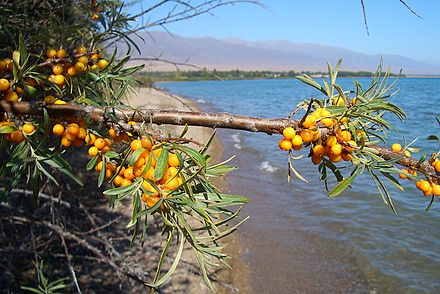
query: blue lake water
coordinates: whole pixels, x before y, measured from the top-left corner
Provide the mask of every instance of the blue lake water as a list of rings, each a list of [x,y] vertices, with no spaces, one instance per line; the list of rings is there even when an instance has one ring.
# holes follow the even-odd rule
[[[399,215],[395,216],[384,203],[369,177],[358,177],[352,188],[339,197],[330,200],[326,195],[324,184],[319,181],[317,169],[305,158],[295,163],[296,167],[311,183],[307,184],[295,179],[287,184],[287,173],[286,154],[276,148],[279,137],[231,130],[219,130],[219,135],[225,146],[225,156],[237,154],[234,164],[240,169],[228,178],[231,193],[237,193],[249,197],[250,201],[243,213],[252,217],[237,233],[246,250],[243,259],[250,269],[249,283],[255,293],[440,293],[440,202],[436,201],[429,212],[423,211],[429,201],[408,180],[403,183],[405,191],[401,192],[388,184]],[[172,92],[196,100],[206,110],[264,117],[286,117],[299,101],[313,97],[319,97],[320,93],[296,80],[246,80],[242,81],[162,82],[160,86]],[[417,147],[422,147],[430,153],[439,148],[433,142],[424,140],[430,134],[439,134],[440,130],[434,115],[440,115],[440,79],[408,79],[399,79],[395,87],[401,90],[391,99],[406,111],[408,118],[403,122],[390,118],[401,133],[389,132],[390,142],[409,142],[418,137]],[[342,78],[337,82],[345,89],[354,89],[351,78]],[[359,79],[365,86],[371,79]]]

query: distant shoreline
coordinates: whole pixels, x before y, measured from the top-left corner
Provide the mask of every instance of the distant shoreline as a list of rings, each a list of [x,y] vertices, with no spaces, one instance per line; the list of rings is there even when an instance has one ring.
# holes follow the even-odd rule
[[[210,71],[206,70],[194,71],[165,71],[143,72],[137,74],[136,79],[140,81],[142,85],[149,86],[159,82],[170,82],[193,81],[238,80],[259,80],[282,79],[292,79],[296,76],[306,74],[314,78],[326,78],[328,77],[327,73],[321,72],[315,72],[275,71],[244,71],[236,69],[238,70],[224,71]],[[360,71],[356,72],[344,71],[340,71],[337,77],[354,78],[369,78],[373,76],[374,72]],[[417,75],[413,74],[399,75],[391,72],[390,77],[409,78],[426,78],[435,79],[440,78],[440,75]]]

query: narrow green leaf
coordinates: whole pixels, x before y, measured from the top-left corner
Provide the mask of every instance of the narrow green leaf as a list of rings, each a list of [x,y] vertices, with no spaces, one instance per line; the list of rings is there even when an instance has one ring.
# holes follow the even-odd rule
[[[329,197],[335,197],[340,195],[354,180],[358,174],[358,168],[356,167],[353,171],[349,177],[343,180],[331,190],[328,194]]]
[[[167,149],[163,149],[157,161],[155,169],[154,176],[157,180],[160,180],[162,177],[165,171],[167,164],[169,155],[169,151]]]
[[[89,171],[93,169],[94,169],[95,166],[97,162],[99,156],[97,155],[95,156],[88,162],[86,166],[86,170]]]
[[[141,147],[142,148],[140,148],[133,152],[131,156],[130,155],[129,164],[130,166],[134,166],[137,160],[138,160],[142,153],[146,151],[146,149]]]

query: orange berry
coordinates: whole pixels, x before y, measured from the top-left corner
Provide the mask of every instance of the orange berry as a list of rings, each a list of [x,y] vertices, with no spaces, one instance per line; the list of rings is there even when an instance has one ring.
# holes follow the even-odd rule
[[[124,178],[121,184],[122,187],[128,186],[132,184],[132,181],[128,179]]]
[[[60,124],[55,124],[57,125],[54,125],[53,129],[53,133],[58,136],[62,136],[64,133],[64,126]]]
[[[138,149],[142,148],[142,145],[141,140],[137,139],[135,140],[133,140],[130,144],[131,149],[134,151],[138,150]]]
[[[170,154],[168,158],[168,165],[171,167],[178,167],[180,164],[178,156],[175,154]],[[291,144],[290,140],[287,141]]]
[[[116,137],[116,132],[114,128],[110,128],[109,130],[109,134],[112,138]]]
[[[24,137],[21,131],[20,130],[16,130],[11,133],[11,140],[16,143],[18,143],[24,140]]]
[[[151,208],[152,207],[157,204],[157,203],[160,199],[160,197],[153,197],[149,196],[144,193],[143,195],[142,193],[142,199],[147,205],[147,206]]]
[[[408,157],[411,157],[411,155],[410,151],[406,150],[404,150],[404,155]]]
[[[326,117],[331,115],[331,112],[324,108],[324,109],[321,110],[321,117]]]
[[[349,141],[352,139],[351,133],[348,131],[345,130],[340,132],[339,136],[337,136],[339,140],[340,139],[342,141],[348,142]]]
[[[156,157],[157,158],[159,158],[161,153],[163,149],[162,148],[158,148],[156,149],[155,149],[151,151]]]
[[[89,155],[93,157],[97,155],[99,153],[99,149],[94,146],[93,146],[89,148],[88,153]]]
[[[341,120],[342,123],[348,123],[350,121],[349,118],[345,117],[344,116]]]
[[[333,145],[337,144],[337,138],[334,136],[329,136],[326,140],[326,145],[330,147],[335,146]]]
[[[142,183],[142,187],[146,190],[153,193],[154,194],[148,195],[152,197],[160,195],[159,194],[159,192],[147,181],[145,179]]]
[[[6,92],[6,93],[4,97],[5,100],[9,102],[17,102],[19,98],[16,92],[15,92],[11,89]]]
[[[406,179],[408,176],[405,174],[399,174],[399,177],[402,179]],[[406,169],[401,169],[402,172],[408,173],[410,172]]]
[[[62,100],[58,99],[53,103],[56,105],[63,105],[68,103]]]
[[[179,186],[179,182],[177,178],[172,178],[166,182],[165,186],[167,189],[174,190]]]
[[[301,136],[299,135],[295,135],[293,139],[291,140],[292,144],[293,147],[298,146],[302,146],[303,140]]]
[[[321,121],[325,126],[329,128],[333,126],[334,124],[333,119],[329,118],[323,118]]]
[[[95,169],[98,173],[99,172],[102,171],[103,167],[103,161],[99,161],[96,166]]]
[[[9,89],[10,84],[8,80],[7,79],[1,78],[0,81],[0,91],[5,91]]]
[[[320,163],[321,163],[322,159],[322,156],[318,156],[314,155],[311,157],[312,164],[313,163],[316,165]]]
[[[49,95],[45,97],[44,98],[44,102],[47,104],[54,104],[57,99],[58,98],[53,97],[55,96]]]
[[[430,183],[427,181],[423,181],[422,183],[421,181],[420,188],[419,186],[420,190],[422,190],[424,192],[430,191],[429,190],[431,187]]]
[[[344,161],[348,161],[352,160],[352,156],[351,154],[343,153],[342,154],[342,158]]]
[[[87,131],[83,128],[79,128],[79,132],[77,136],[78,138],[82,140],[86,138],[85,137],[87,136]]]
[[[145,158],[141,156],[137,159],[137,160],[134,165],[135,168],[139,168],[143,167],[146,162],[145,163]]]
[[[108,179],[112,177],[112,173],[111,169],[107,168],[105,172],[105,177]]]
[[[80,61],[79,61],[75,63],[74,68],[77,71],[75,72],[80,72],[84,71],[86,67],[84,63]]]
[[[53,66],[52,69],[53,73],[56,75],[58,75],[63,73],[63,66],[59,64],[57,64]]]
[[[152,167],[150,167],[148,171],[145,173],[143,177],[146,179],[148,179],[152,181],[157,181],[157,180],[154,176],[155,169]]]
[[[67,132],[65,132],[64,134],[64,138],[65,137],[71,141],[75,140],[76,138],[77,137]]]
[[[94,54],[89,58],[93,60],[98,60],[99,58],[99,54]]]
[[[91,145],[95,143],[96,139],[96,136],[92,133],[90,133],[86,135],[84,139],[84,140],[87,145]]]
[[[94,64],[89,68],[93,71],[97,71],[99,68],[100,67],[96,64]]]
[[[56,52],[56,56],[59,58],[64,58],[68,55],[67,54],[66,50],[62,49],[60,49]]]
[[[312,117],[308,116],[307,116],[302,124],[303,127],[306,128],[310,128],[310,126],[312,126],[314,122],[314,119]]]
[[[70,66],[67,71],[67,74],[71,77],[75,76],[77,73],[77,69],[76,71],[75,66]]]
[[[65,137],[62,137],[61,142],[62,145],[67,148],[71,146],[72,145],[72,141]]]
[[[311,142],[313,140],[314,134],[309,130],[302,130],[300,134],[303,141],[304,142]]]
[[[124,174],[124,178],[130,180],[134,179],[135,175],[134,176],[133,168],[129,167],[130,168],[125,169]]]
[[[79,54],[83,54],[87,52],[87,51],[86,47],[82,46],[81,46],[77,48],[76,52]]]
[[[97,138],[94,143],[94,146],[99,149],[100,149],[100,150],[104,148],[106,144],[105,143],[104,139],[102,138]]]
[[[402,146],[398,143],[393,143],[391,147],[392,151],[398,153],[396,152],[401,152],[402,150]]]
[[[84,56],[82,56],[78,58],[78,62],[79,62],[83,63],[84,67],[88,64],[89,60],[88,57],[83,55]]]
[[[59,86],[63,85],[65,81],[65,79],[63,75],[61,74],[56,74],[58,75],[53,75],[50,77],[50,81],[58,85]]]
[[[289,140],[293,139],[293,138],[296,134],[295,128],[294,130],[292,127],[288,127],[283,130],[283,134],[284,138]]]
[[[292,142],[289,140],[285,139],[281,139],[278,144],[279,148],[283,150],[288,151],[292,148]]]
[[[325,152],[323,146],[319,144],[318,144],[314,146],[312,150],[313,150],[313,155],[316,156],[323,156]]]
[[[100,70],[101,68],[101,70],[106,68],[108,64],[108,62],[104,59],[102,59],[98,61],[97,64],[99,68]]]
[[[33,124],[27,123],[25,123],[22,127],[23,132],[25,132],[27,134],[32,134],[30,133],[34,132],[35,128]]]
[[[329,157],[330,161],[334,162],[335,163],[339,162],[339,160],[340,162],[342,158],[341,154],[337,155],[333,154],[330,154]]]
[[[341,145],[337,143],[338,144],[333,145],[331,148],[331,154],[336,155],[340,155],[342,152],[342,145]]]
[[[169,167],[164,173],[162,180],[163,178],[165,181],[176,176],[178,173],[178,169],[175,167]]]
[[[75,123],[70,123],[72,124],[69,124],[66,130],[66,132],[67,132],[75,136],[77,136],[79,134],[80,130],[79,125]]]
[[[50,48],[46,50],[46,55],[48,58],[52,58],[52,57],[56,56],[57,51],[54,49]]]
[[[125,167],[122,167],[119,171],[118,175],[124,176],[123,175],[125,171]]]
[[[432,193],[436,196],[440,196],[440,185],[434,184],[432,186],[433,191],[432,189]]]
[[[433,191],[433,189],[431,185],[430,185],[428,190],[426,191],[424,191],[424,195],[427,196],[431,196]]]
[[[117,186],[121,186],[122,182],[123,182],[124,178],[119,175],[118,175],[113,179],[113,183]]]
[[[152,146],[153,139],[149,136],[143,136],[141,139],[141,141],[142,147],[148,150],[151,150]]]
[[[436,172],[439,172],[440,174],[440,161],[437,161],[435,164],[434,169],[435,167]]]

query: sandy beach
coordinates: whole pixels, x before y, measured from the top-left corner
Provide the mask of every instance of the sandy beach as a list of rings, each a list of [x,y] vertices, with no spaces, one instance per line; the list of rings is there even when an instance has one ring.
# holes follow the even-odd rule
[[[223,241],[226,245],[226,251],[231,258],[228,262],[232,269],[224,268],[215,271],[213,275],[214,280],[213,284],[215,293],[250,293],[247,284],[247,270],[245,265],[240,258],[243,249],[236,237],[232,236]],[[201,111],[195,102],[170,93],[152,88],[139,88],[137,93],[135,93],[127,99],[127,103],[133,107],[140,108],[144,108],[170,110]],[[204,283],[197,270],[197,263],[193,255],[189,246],[187,245],[180,265],[166,286],[166,292],[177,291],[184,291],[187,293],[211,293]],[[186,136],[198,142],[203,143],[207,142],[213,131],[212,129],[201,127],[191,127]],[[223,159],[223,147],[219,139],[216,137],[211,145],[208,153],[213,156],[214,162],[219,162]],[[158,127],[168,132],[179,134],[183,127],[164,125]],[[219,179],[215,185],[225,191],[229,188],[225,179]],[[192,270],[189,270],[189,265]]]

